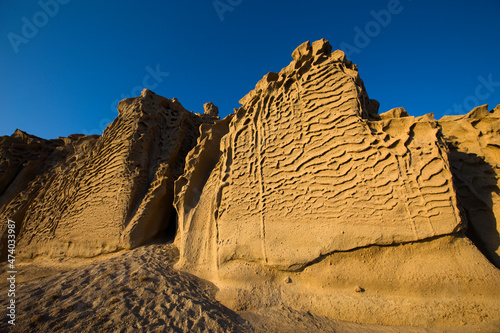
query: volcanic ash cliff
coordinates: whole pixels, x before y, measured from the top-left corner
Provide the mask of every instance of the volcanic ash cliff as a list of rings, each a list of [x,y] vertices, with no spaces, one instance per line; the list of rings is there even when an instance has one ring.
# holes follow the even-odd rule
[[[198,116],[184,109],[177,100],[169,100],[144,89],[142,96],[121,101],[118,106],[119,115],[106,129],[102,136],[72,136],[63,139],[45,140],[30,136],[17,131],[10,137],[3,137],[0,143],[1,169],[1,196],[0,217],[3,221],[8,219],[15,220],[18,233],[17,256],[32,257],[39,255],[89,257],[143,244],[168,228],[174,211],[172,203],[174,182],[183,172],[185,155],[195,146],[199,125],[214,122],[218,117],[207,115]],[[6,256],[5,252],[6,236],[2,243],[2,255]]]
[[[284,307],[357,323],[414,326],[450,326],[479,323],[500,316],[499,226],[500,108],[479,107],[462,116],[447,116],[437,121],[432,114],[410,117],[402,107],[378,114],[379,103],[369,98],[355,65],[325,40],[302,44],[292,53],[293,61],[278,73],[268,73],[240,102],[242,106],[220,121],[216,105],[208,103],[202,116],[185,110],[176,99],[168,100],[145,89],[140,97],[120,101],[118,116],[100,136],[75,135],[48,141],[17,131],[11,136],[0,138],[0,218],[2,222],[2,258],[6,258],[6,220],[16,220],[19,257],[30,258],[40,255],[86,257],[136,247],[167,231],[174,234],[180,257],[175,267],[213,282],[218,287],[217,299],[232,310],[243,311]]]
[[[498,316],[500,307],[493,299],[499,295],[500,274],[466,236],[471,236],[485,254],[495,262],[499,241],[496,220],[497,166],[498,110],[490,112],[484,106],[463,117],[447,117],[437,122],[431,114],[411,118],[402,107],[378,115],[378,102],[369,99],[356,67],[339,51],[332,52],[329,43],[322,40],[312,43],[305,43],[292,53],[293,61],[279,73],[268,73],[241,102],[242,106],[232,115],[212,126],[202,127],[198,145],[187,155],[185,173],[175,184],[179,228],[176,243],[181,251],[177,267],[213,281],[220,288],[219,299],[231,308],[243,310],[284,304],[330,317],[365,323],[399,325],[416,325],[413,314],[425,312],[421,325],[448,325],[466,310],[471,321],[480,321],[485,314]],[[472,165],[482,165],[480,169],[471,170]],[[488,301],[478,295],[490,295]]]

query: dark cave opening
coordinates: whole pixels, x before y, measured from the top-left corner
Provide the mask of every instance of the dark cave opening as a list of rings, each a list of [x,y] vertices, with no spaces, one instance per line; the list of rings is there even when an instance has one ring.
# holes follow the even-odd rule
[[[164,237],[169,241],[174,241],[175,238],[177,233],[178,223],[178,217],[176,209],[173,206],[171,212],[169,219],[168,217],[168,222],[167,227],[164,231]]]

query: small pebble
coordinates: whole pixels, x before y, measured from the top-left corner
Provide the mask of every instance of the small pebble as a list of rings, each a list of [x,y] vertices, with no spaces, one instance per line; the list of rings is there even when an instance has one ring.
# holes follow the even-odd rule
[[[355,289],[355,292],[364,292],[365,290],[365,289],[359,286],[358,285]]]

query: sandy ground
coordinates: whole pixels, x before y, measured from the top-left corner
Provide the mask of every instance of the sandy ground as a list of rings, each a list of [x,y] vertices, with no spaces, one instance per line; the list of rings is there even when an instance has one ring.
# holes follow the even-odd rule
[[[215,285],[189,274],[175,270],[173,266],[178,259],[178,250],[172,243],[161,241],[129,251],[124,251],[92,259],[76,259],[54,260],[40,258],[17,265],[16,326],[7,324],[6,309],[7,299],[6,267],[1,267],[0,302],[2,306],[0,332],[135,332],[139,331],[148,332],[496,332],[500,331],[500,320],[483,324],[450,329],[433,329],[361,325],[339,321],[284,307],[276,307],[238,313],[229,309],[215,300],[217,289]]]

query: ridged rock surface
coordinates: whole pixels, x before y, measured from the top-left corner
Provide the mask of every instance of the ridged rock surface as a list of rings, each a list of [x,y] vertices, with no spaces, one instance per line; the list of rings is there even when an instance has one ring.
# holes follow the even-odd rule
[[[269,73],[240,101],[242,105],[235,113],[214,125],[204,125],[196,147],[188,154],[184,173],[175,183],[175,205],[178,212],[179,226],[176,243],[181,253],[176,267],[214,282],[220,288],[216,298],[231,309],[246,311],[284,306],[342,320],[381,325],[440,327],[482,322],[500,316],[500,274],[466,235],[468,217],[473,225],[481,222],[482,216],[473,217],[478,210],[492,215],[498,205],[495,201],[476,205],[477,200],[484,201],[496,187],[497,173],[487,169],[488,164],[496,165],[498,129],[496,112],[458,118],[456,125],[436,121],[432,114],[412,118],[402,107],[378,115],[378,102],[369,99],[356,68],[341,51],[332,52],[329,43],[322,40],[312,43],[305,43],[293,52],[291,64],[278,73]],[[483,166],[473,173],[472,151],[481,156]],[[469,158],[463,164],[457,152],[466,150]],[[459,135],[459,128],[468,133]],[[461,136],[453,142],[453,135]]]
[[[30,278],[30,267],[45,267],[34,275],[41,276],[69,258],[52,259],[43,256],[88,257],[141,245],[164,233],[167,227],[172,236],[177,226],[176,243],[129,251],[118,259],[64,275],[74,281],[54,287],[51,279],[31,283],[32,296],[21,292],[21,319],[35,308],[34,319],[19,326],[20,331],[31,325],[51,326],[61,317],[71,327],[77,320],[89,329],[121,326],[156,330],[159,326],[189,329],[239,330],[249,328],[239,318],[212,299],[217,288],[217,300],[243,316],[264,324],[255,313],[303,313],[288,325],[321,316],[366,324],[426,327],[449,327],[452,333],[459,325],[499,324],[500,312],[500,282],[499,259],[499,200],[500,136],[499,107],[489,112],[487,106],[478,107],[465,116],[449,116],[436,121],[432,114],[412,118],[402,107],[378,114],[378,102],[369,99],[356,68],[341,51],[332,52],[327,40],[301,44],[292,54],[293,62],[278,73],[268,73],[241,102],[242,106],[220,121],[216,105],[205,103],[203,115],[186,111],[176,99],[169,100],[144,89],[140,97],[123,100],[118,105],[119,115],[101,136],[76,135],[46,141],[17,130],[11,137],[0,137],[0,206],[1,260],[6,260],[6,220],[16,221],[16,258],[42,257],[17,263],[22,279]],[[217,284],[205,290],[191,276],[168,272],[177,258],[174,246],[179,248],[177,267]],[[467,326],[460,331],[479,331],[482,326]],[[273,317],[279,331],[284,320]],[[97,260],[73,258],[73,263]],[[149,303],[151,292],[159,295]],[[88,292],[72,292],[80,287]],[[151,322],[150,313],[158,316]],[[92,321],[78,320],[90,316]]]
[[[176,99],[169,100],[145,89],[140,97],[121,101],[118,106],[119,114],[101,136],[78,136],[48,141],[29,138],[17,132],[11,137],[2,138],[2,165],[12,165],[0,175],[2,190],[0,217],[1,221],[14,220],[18,229],[16,255],[23,257],[31,257],[43,254],[54,256],[64,255],[89,257],[123,248],[131,248],[143,244],[168,227],[173,211],[173,182],[183,173],[185,156],[194,145],[199,132],[198,127],[204,122],[212,122],[218,118],[207,115],[197,116],[184,109]],[[6,238],[4,225],[2,244],[5,247]],[[29,180],[23,174],[32,174]]]
[[[444,116],[439,122],[450,148],[450,160],[455,184],[457,188],[459,201],[469,221],[469,235],[484,253],[496,266],[500,268],[500,191],[499,187],[500,171],[500,104],[489,113],[487,104],[476,108],[466,115],[458,116]]]
[[[377,116],[378,103],[369,99],[356,68],[341,51],[331,52],[331,46],[324,40],[304,43],[293,52],[293,62],[279,73],[268,73],[242,101],[233,118],[204,131],[196,147],[187,158],[185,174],[176,184],[176,206],[179,213],[179,233],[180,260],[178,267],[207,276],[231,261],[256,263],[284,270],[300,270],[332,253],[373,245],[384,245],[418,241],[459,231],[463,225],[457,206],[447,154],[447,149],[440,136],[437,122],[430,116],[393,118]]]
[[[16,221],[22,221],[34,197],[46,185],[46,175],[52,169],[65,164],[75,155],[86,155],[96,143],[98,136],[72,135],[66,138],[47,140],[16,130],[13,135],[0,137],[0,215],[2,219],[0,226],[0,234],[2,238],[0,245],[0,260],[7,260],[6,236],[6,218]],[[16,235],[20,234],[22,223],[16,223]],[[31,198],[27,197],[31,194]]]

